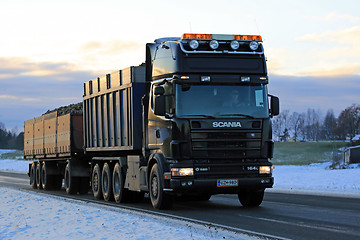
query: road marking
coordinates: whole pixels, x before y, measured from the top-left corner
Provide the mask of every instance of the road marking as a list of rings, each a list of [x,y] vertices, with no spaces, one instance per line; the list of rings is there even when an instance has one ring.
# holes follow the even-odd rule
[[[356,233],[353,233],[349,232],[349,230],[343,228],[342,230],[339,226],[337,230],[334,226],[328,226],[310,225],[303,222],[292,222],[274,219],[272,219],[261,217],[255,217],[241,214],[237,214],[238,216],[243,217],[259,220],[260,220],[277,223],[289,225],[296,226],[311,228],[317,230],[321,230],[339,233],[346,234],[354,235],[356,236],[360,236],[360,234]]]

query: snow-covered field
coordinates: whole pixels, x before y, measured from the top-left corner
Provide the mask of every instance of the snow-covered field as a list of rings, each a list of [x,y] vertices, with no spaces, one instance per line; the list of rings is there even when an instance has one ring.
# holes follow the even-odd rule
[[[198,239],[202,240],[213,239],[255,239],[248,236],[198,225],[182,221],[152,216],[148,214],[142,214],[131,211],[97,205],[49,196],[22,191],[21,194],[18,190],[0,187],[2,193],[0,197],[0,239],[34,239],[38,240],[43,239],[74,239],[78,240],[85,239],[142,239],[146,240],[151,239]]]
[[[160,239],[164,238],[171,239],[250,239],[245,235],[241,235],[226,231],[222,231],[186,222],[136,213],[131,211],[96,205],[39,194],[6,188],[1,188],[0,203],[0,239],[115,239]],[[266,191],[277,192],[302,193],[345,196],[360,198],[360,184],[358,180],[360,175],[360,169],[357,164],[351,169],[328,170],[329,163],[307,165],[305,166],[275,166],[274,172],[275,182],[274,188]],[[0,171],[28,172],[28,162],[22,160],[0,159]],[[0,150],[1,154],[11,150]]]

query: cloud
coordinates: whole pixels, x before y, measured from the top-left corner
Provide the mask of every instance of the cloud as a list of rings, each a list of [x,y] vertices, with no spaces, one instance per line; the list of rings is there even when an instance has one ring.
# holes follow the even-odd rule
[[[112,41],[108,41],[104,42],[98,41],[94,41],[88,42],[81,46],[80,50],[81,52],[96,53],[102,55],[113,55],[118,54],[136,49],[136,50],[144,46],[142,43],[139,43],[135,41],[114,40]]]
[[[327,31],[322,33],[318,33],[308,34],[298,37],[294,40],[299,41],[303,41],[319,43],[324,42],[334,42],[339,43],[345,45],[345,46],[350,44],[356,47],[357,47],[359,42],[360,42],[360,26],[355,26],[350,28],[344,29],[337,31]]]
[[[355,16],[348,14],[339,14],[336,12],[333,12],[329,13],[325,16],[321,17],[317,16],[308,16],[305,18],[309,18],[313,20],[318,20],[322,21],[331,22],[341,20],[349,21],[354,22],[358,22],[360,21],[360,17]]]
[[[29,77],[47,77],[51,76],[52,80],[63,81],[68,81],[72,80],[72,77],[65,77],[79,71],[75,70],[75,66],[71,64],[63,62],[32,62],[26,58],[14,57],[8,57],[6,58],[0,58],[0,81],[6,81],[13,78],[22,76]]]
[[[291,111],[304,112],[309,108],[320,109],[323,113],[329,109],[333,109],[337,115],[344,109],[354,103],[360,104],[360,94],[359,96],[360,88],[360,76],[347,76],[327,77],[323,76],[319,77],[307,76],[302,77],[288,76],[270,75],[269,92],[280,97],[281,105],[281,110],[288,109]]]
[[[50,109],[82,101],[83,89],[83,83],[97,76],[94,73],[85,71],[77,71],[71,64],[65,63],[60,63],[42,62],[36,63],[30,62],[26,59],[16,58],[0,58],[0,81],[1,85],[0,92],[0,122],[3,122],[7,128],[19,127],[23,126],[24,120],[30,119],[42,114]]]

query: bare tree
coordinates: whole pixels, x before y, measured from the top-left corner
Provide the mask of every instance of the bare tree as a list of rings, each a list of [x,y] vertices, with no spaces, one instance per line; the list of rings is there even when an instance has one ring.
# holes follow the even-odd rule
[[[287,130],[285,131],[288,131],[290,127],[289,119],[290,115],[290,111],[288,110],[283,110],[278,116],[273,119],[273,131],[274,139],[276,140],[280,140],[280,136],[282,136],[286,128]]]
[[[299,137],[304,138],[304,131],[305,115],[306,114],[302,113],[293,112],[290,118],[290,123],[292,127],[294,135],[295,140],[296,142]]]
[[[338,118],[337,127],[336,131],[339,138],[343,139],[355,137],[354,136],[359,133],[360,123],[360,105],[353,104],[353,105],[347,108],[341,112]]]
[[[337,120],[332,109],[329,109],[325,117],[322,128],[322,138],[325,140],[334,140],[335,138],[335,134],[336,122]]]

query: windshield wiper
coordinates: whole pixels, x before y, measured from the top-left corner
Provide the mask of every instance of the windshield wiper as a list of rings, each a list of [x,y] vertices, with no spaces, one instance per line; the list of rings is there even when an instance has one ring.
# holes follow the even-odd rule
[[[250,116],[252,115],[242,114],[221,114],[218,116],[240,116],[249,118],[253,119],[256,117]]]
[[[199,116],[211,119],[215,119],[215,117],[210,115],[196,114],[187,114],[185,115],[181,115],[184,116]]]

